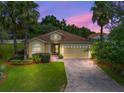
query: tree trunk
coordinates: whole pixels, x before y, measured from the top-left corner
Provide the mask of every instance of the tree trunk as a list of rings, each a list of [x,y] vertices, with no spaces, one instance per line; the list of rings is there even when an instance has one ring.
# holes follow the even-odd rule
[[[13,34],[14,46],[14,53],[16,56],[17,52],[17,45],[16,36],[16,32],[14,30]]]
[[[13,37],[14,45],[13,43],[14,47],[14,55],[17,55],[17,43],[16,36],[17,30],[17,26],[15,22],[13,17],[11,17],[12,19],[13,24],[12,25],[14,26],[13,31]]]
[[[1,30],[0,37],[0,43],[3,44],[4,42],[2,34],[2,32]]]
[[[103,40],[103,26],[101,26],[100,35],[100,39],[102,43]]]
[[[27,31],[25,31],[25,35],[24,46],[24,60],[27,60],[28,57],[27,52],[27,45],[28,41],[27,43],[28,38]]]
[[[0,38],[0,43],[3,44],[3,40],[4,39]]]

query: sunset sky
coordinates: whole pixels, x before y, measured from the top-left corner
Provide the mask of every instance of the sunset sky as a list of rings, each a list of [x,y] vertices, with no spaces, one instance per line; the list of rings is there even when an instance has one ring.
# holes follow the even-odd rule
[[[65,19],[67,24],[74,24],[79,27],[80,27],[84,26],[88,28],[92,31],[98,32],[100,31],[100,27],[95,24],[92,23],[92,13],[91,8],[94,4],[94,1],[37,1],[35,2],[39,4],[39,9],[38,9],[40,13],[40,17],[39,20],[40,22],[42,18],[48,15],[53,15],[57,17],[57,19],[62,20],[60,19]],[[105,32],[107,32],[106,30]]]

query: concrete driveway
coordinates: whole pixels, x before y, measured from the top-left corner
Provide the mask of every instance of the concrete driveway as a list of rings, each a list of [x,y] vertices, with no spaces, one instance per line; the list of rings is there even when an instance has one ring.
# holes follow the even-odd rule
[[[94,92],[110,92],[114,91],[117,92],[117,91],[119,92],[124,91],[124,87],[123,87],[118,84],[104,73],[97,65],[93,64],[91,60],[87,59],[88,60],[74,59],[66,59],[62,60],[64,61],[66,73],[67,74],[68,84],[65,90],[65,92],[91,92],[89,91]]]

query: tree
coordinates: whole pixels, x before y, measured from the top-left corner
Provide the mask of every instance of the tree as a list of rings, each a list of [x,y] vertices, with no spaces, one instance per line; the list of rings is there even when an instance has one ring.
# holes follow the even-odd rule
[[[25,49],[24,47],[25,51],[25,59],[27,59],[27,45],[26,47],[27,43],[28,32],[29,28],[33,25],[31,24],[37,23],[37,19],[39,15],[39,13],[36,8],[38,7],[38,5],[32,1],[28,2],[27,0],[27,2],[23,2],[22,0],[22,2],[12,1],[8,1],[4,2],[0,2],[0,14],[1,12],[0,17],[1,21],[0,22],[1,26],[0,29],[4,27],[6,24],[7,26],[7,27],[10,31],[11,32],[13,33],[14,45],[14,51],[16,55],[17,51],[17,43],[16,41],[17,35],[20,36],[17,34],[21,32],[21,34],[23,33],[25,37],[25,43],[24,41]]]
[[[27,45],[28,41],[27,43],[28,37],[28,32],[32,25],[33,24],[37,23],[37,20],[39,16],[39,12],[37,10],[38,4],[34,3],[36,2],[31,1],[27,1],[25,2],[20,2],[20,8],[21,14],[19,18],[22,26],[22,28],[24,32],[25,37],[24,44],[25,48],[24,46],[24,60],[28,59],[27,58]]]
[[[120,41],[118,42],[124,41],[124,26],[122,25],[117,26],[119,27],[114,27],[110,33],[109,36],[110,40],[111,40],[115,42],[116,41]]]
[[[17,46],[16,35],[20,28],[19,18],[20,14],[19,8],[20,8],[19,4],[20,6],[20,2],[12,1],[6,1],[8,2],[4,2],[6,10],[5,10],[8,23],[9,24],[8,27],[11,31],[13,33],[14,45],[14,51],[15,55],[17,51]]]
[[[3,39],[8,39],[7,28],[7,23],[8,25],[7,21],[6,12],[5,3],[4,2],[0,2],[0,37],[1,43],[3,43]]]
[[[115,2],[110,2],[110,7],[111,7],[113,12],[112,16],[112,20],[111,20],[110,24],[107,25],[107,29],[108,27],[111,31],[114,27],[116,27],[121,24],[124,24],[124,2],[122,1],[117,1]]]
[[[42,24],[42,26],[39,22],[38,24],[31,25],[33,26],[31,27],[29,32],[30,36],[29,34],[30,38],[43,34],[53,31],[58,30],[56,29],[60,29],[56,27],[51,24]]]
[[[66,20],[62,19],[63,20],[59,23],[61,24],[60,27],[62,29],[66,28]]]
[[[91,9],[93,12],[92,20],[93,22],[94,23],[98,22],[96,23],[100,26],[101,30],[100,29],[101,37],[101,42],[103,39],[103,29],[105,25],[107,25],[110,21],[112,17],[112,9],[110,7],[109,2],[101,1],[96,1],[94,5]]]
[[[1,31],[0,34],[0,39],[2,44],[3,42],[3,40],[8,40],[9,38],[9,36],[7,32],[5,31]]]
[[[55,26],[59,27],[60,23],[60,22],[56,17],[52,15],[49,15],[44,18],[42,20],[41,24],[51,24]]]
[[[56,18],[56,17],[52,15],[50,15],[46,16],[46,17],[42,19],[41,26],[42,26],[45,28],[44,32],[47,32],[54,31],[55,28],[55,30],[59,29],[69,32],[73,34],[79,35],[79,36],[87,38],[91,33],[92,35],[92,32],[90,31],[91,30],[85,27],[79,28],[77,26],[73,25],[68,25],[66,24],[66,20],[62,19],[61,21]],[[48,27],[47,30],[45,27]],[[51,27],[51,31],[50,29]]]
[[[113,28],[109,35],[108,41],[104,42],[102,42],[102,47],[101,48],[101,43],[99,42],[98,42],[92,45],[94,46],[91,47],[92,51],[92,57],[94,57],[100,62],[110,63],[112,66],[112,70],[113,68],[114,72],[116,71],[123,75],[124,76],[123,72],[123,68],[124,60],[123,62],[124,58],[124,46],[123,48],[124,44],[124,27],[123,25],[119,25],[118,27]]]

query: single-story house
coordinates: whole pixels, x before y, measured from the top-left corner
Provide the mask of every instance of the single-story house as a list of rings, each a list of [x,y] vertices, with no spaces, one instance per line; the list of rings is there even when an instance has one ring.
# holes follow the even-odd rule
[[[60,54],[64,56],[64,58],[86,58],[88,57],[88,53],[89,45],[86,39],[71,33],[61,30],[57,30],[55,31],[54,31],[44,34],[38,36],[33,38],[29,41],[28,49],[28,53],[29,57],[32,57],[32,54],[39,53],[50,53],[52,55],[58,55]]]

